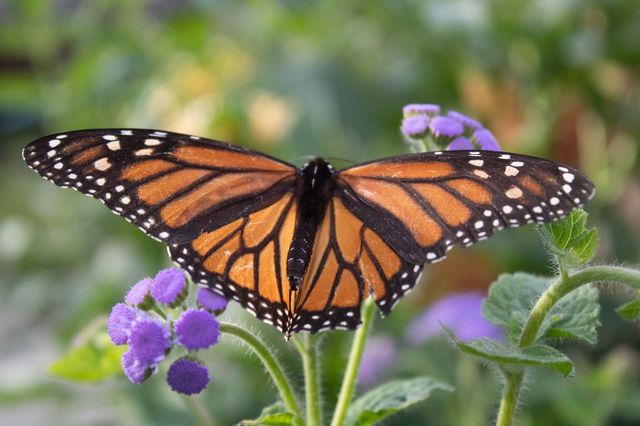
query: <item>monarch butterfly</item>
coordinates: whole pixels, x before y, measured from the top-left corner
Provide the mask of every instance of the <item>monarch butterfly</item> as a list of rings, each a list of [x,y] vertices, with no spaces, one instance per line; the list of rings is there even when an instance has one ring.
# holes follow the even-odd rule
[[[441,260],[454,245],[469,246],[503,228],[554,221],[581,206],[594,195],[594,186],[580,171],[535,157],[492,151],[442,151],[403,155],[360,164],[338,171],[320,157],[299,168],[266,155],[218,141],[192,136],[153,130],[104,129],[76,131],[37,139],[23,150],[23,158],[38,174],[62,187],[69,187],[98,199],[153,238],[167,244],[170,256],[194,281],[240,303],[247,310],[287,335],[301,331],[316,332],[323,329],[355,329],[360,323],[360,305],[370,294],[384,315],[418,282],[424,264]]]

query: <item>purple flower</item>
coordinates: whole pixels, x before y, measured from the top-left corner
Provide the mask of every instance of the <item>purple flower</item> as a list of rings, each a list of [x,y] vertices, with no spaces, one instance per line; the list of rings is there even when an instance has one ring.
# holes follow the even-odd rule
[[[454,138],[462,135],[464,131],[463,125],[459,122],[453,119],[447,117],[437,116],[432,119],[429,126],[431,131],[435,137],[440,138]]]
[[[481,149],[486,150],[497,151],[501,151],[501,148],[493,134],[489,130],[485,129],[482,129],[474,131],[473,138],[478,145],[479,145]]]
[[[146,303],[143,302],[149,302],[149,291],[153,281],[151,278],[144,278],[137,283],[133,286],[131,288],[125,297],[125,302],[130,305],[136,306],[140,306]]]
[[[465,115],[453,110],[448,112],[447,116],[452,119],[460,123],[465,127],[470,129],[477,130],[484,128],[481,123]]]
[[[473,150],[474,148],[470,140],[465,137],[459,137],[455,139],[448,145],[447,150]]]
[[[433,104],[409,104],[403,107],[403,117],[409,117],[415,115],[421,115],[434,116],[440,114],[440,106]]]
[[[140,384],[144,382],[153,372],[153,368],[147,365],[142,363],[133,356],[131,351],[127,351],[122,355],[121,362],[123,370],[125,374],[130,381],[135,384]]]
[[[134,358],[142,364],[151,365],[159,363],[164,358],[166,350],[171,346],[170,337],[170,330],[161,322],[146,315],[133,323],[129,339],[129,350]]]
[[[481,305],[484,295],[479,292],[466,292],[452,295],[442,299],[426,309],[409,327],[406,334],[407,340],[413,344],[419,344],[442,332],[442,327],[441,323],[451,329],[458,339],[467,341],[484,337],[491,337],[498,338],[502,337],[501,329],[485,320],[481,314]]]
[[[423,136],[427,130],[429,125],[429,118],[425,115],[413,115],[403,119],[401,127],[401,131],[404,136],[411,138],[419,138]]]
[[[228,304],[228,300],[224,297],[207,288],[200,288],[197,294],[197,305],[211,312],[219,312],[224,310]]]
[[[208,369],[203,365],[189,358],[181,358],[174,362],[170,367],[167,374],[167,381],[171,388],[176,392],[188,395],[200,393],[208,384],[210,380]]]
[[[180,269],[174,268],[168,268],[158,272],[150,288],[150,292],[154,299],[166,305],[172,306],[181,303],[186,295],[186,281],[184,273]]]
[[[183,312],[175,323],[175,331],[178,341],[189,350],[205,349],[216,343],[219,335],[219,324],[214,315],[204,310],[199,310],[190,308]]]
[[[128,342],[131,325],[135,320],[137,315],[135,310],[129,306],[123,303],[118,303],[113,307],[108,319],[108,323],[107,326],[109,335],[114,344],[119,345],[125,344]]]
[[[397,352],[396,345],[393,339],[387,336],[370,337],[366,343],[358,373],[358,382],[365,386],[369,386],[377,382],[392,364],[396,357]]]

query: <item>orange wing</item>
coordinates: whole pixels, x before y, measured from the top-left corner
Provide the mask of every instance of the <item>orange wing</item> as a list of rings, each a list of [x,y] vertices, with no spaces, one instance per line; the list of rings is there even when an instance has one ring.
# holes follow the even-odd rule
[[[292,291],[286,276],[287,254],[292,241],[298,207],[292,192],[287,194],[270,206],[213,231],[203,233],[191,243],[170,245],[169,250],[172,259],[188,271],[194,281],[228,298],[232,298],[261,320],[274,326],[287,335],[303,330],[314,332],[328,328],[354,329],[360,322],[360,304],[371,293],[383,313],[388,313],[396,302],[415,285],[423,266],[410,264],[402,259],[372,231],[344,207],[339,199],[332,200],[316,236],[311,263],[304,281],[297,291]]]
[[[594,194],[594,186],[580,171],[545,160],[521,155],[489,151],[448,151],[406,155],[355,166],[339,172],[338,183],[341,188],[340,196],[346,206],[367,226],[374,230],[404,259],[415,264],[440,260],[456,244],[468,246],[487,238],[496,230],[532,223],[546,223],[563,217],[573,209],[584,205]]]
[[[290,332],[306,331],[315,332],[326,328],[355,329],[360,323],[360,305],[366,297],[373,296],[379,308],[384,314],[388,314],[399,299],[413,288],[420,277],[422,266],[410,263],[404,260],[361,220],[348,210],[339,198],[334,197],[330,202],[317,234],[313,247],[313,256],[305,278],[296,296],[296,300]]]
[[[273,203],[294,185],[296,170],[293,166],[259,153],[220,142],[188,135],[150,130],[103,129],[79,131],[45,137],[30,144],[23,150],[23,156],[28,165],[45,178],[60,186],[72,188],[102,201],[113,211],[133,223],[152,237],[170,243],[189,241],[204,231],[213,230]]]
[[[276,327],[283,332],[287,332],[290,328],[295,295],[291,290],[286,275],[287,254],[292,241],[298,208],[293,192],[288,192],[273,204],[215,230],[203,233],[190,243],[169,245],[169,252],[172,259],[189,272],[194,281],[228,298],[236,300],[246,309],[263,321]]]

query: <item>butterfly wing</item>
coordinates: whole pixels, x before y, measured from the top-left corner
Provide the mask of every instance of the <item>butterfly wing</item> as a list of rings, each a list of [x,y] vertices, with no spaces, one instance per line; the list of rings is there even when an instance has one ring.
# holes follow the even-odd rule
[[[315,238],[312,258],[304,280],[296,296],[291,332],[305,331],[314,332],[327,328],[354,329],[360,324],[360,306],[364,299],[372,295],[383,314],[388,314],[399,299],[413,288],[421,276],[422,265],[413,264],[400,257],[381,237],[359,218],[347,209],[339,197],[332,197]]]
[[[69,187],[100,200],[112,210],[156,239],[173,244],[193,240],[203,231],[214,230],[275,202],[294,185],[296,170],[294,166],[256,152],[217,141],[175,133],[147,130],[104,129],[77,131],[40,138],[23,149],[23,157],[29,166],[46,179],[62,187]]]
[[[286,274],[287,254],[293,238],[298,206],[293,191],[286,193],[276,202],[245,217],[240,218],[218,229],[203,233],[191,242],[169,245],[169,252],[172,259],[188,272],[194,281],[230,299],[234,299],[255,316],[267,323],[275,326],[285,334],[290,330],[292,309],[295,292],[291,291]]]
[[[403,259],[416,264],[439,261],[455,245],[468,246],[487,238],[496,230],[532,223],[545,223],[556,220],[568,214],[572,209],[580,207],[594,195],[594,187],[587,177],[577,170],[547,160],[521,155],[489,151],[447,151],[404,155],[351,167],[340,171],[337,179],[341,199],[347,208],[391,246]]]

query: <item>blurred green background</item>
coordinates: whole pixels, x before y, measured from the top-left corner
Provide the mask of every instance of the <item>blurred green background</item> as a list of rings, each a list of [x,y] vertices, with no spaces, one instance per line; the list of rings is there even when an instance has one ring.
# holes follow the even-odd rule
[[[47,366],[69,348],[92,319],[106,314],[131,284],[169,264],[165,249],[95,202],[72,191],[59,190],[27,169],[20,158],[20,148],[41,135],[75,129],[107,127],[148,127],[212,137],[257,149],[301,165],[309,155],[342,158],[357,162],[408,151],[398,132],[402,105],[413,102],[437,103],[480,119],[495,133],[505,150],[541,156],[578,166],[594,180],[599,192],[587,208],[601,235],[598,262],[640,263],[640,189],[638,136],[640,131],[640,6],[636,0],[569,1],[521,0],[506,2],[463,0],[400,0],[385,2],[299,1],[115,0],[0,0],[0,424],[120,425],[187,424],[194,420],[181,399],[167,390],[162,373],[138,387],[119,377],[100,384],[71,384],[47,374]],[[408,324],[436,298],[465,289],[484,289],[500,272],[522,270],[546,273],[546,256],[532,226],[502,233],[472,249],[452,251],[449,260],[427,268],[424,280],[387,320],[376,322],[373,334],[394,339],[400,351],[383,379],[430,375],[456,385],[456,393],[438,395],[385,424],[479,425],[492,422],[498,398],[498,383],[490,372],[457,352],[443,339],[435,339],[420,347],[410,347],[403,337]],[[640,337],[637,326],[618,320],[612,309],[628,295],[604,291],[600,343],[594,347],[564,345],[576,363],[577,377],[565,379],[543,372],[528,384],[519,424],[640,425]],[[242,348],[228,340],[211,350],[207,360],[215,380],[202,396],[218,424],[225,425],[256,416],[276,395],[258,362]],[[330,396],[338,386],[351,334],[344,332],[326,333],[323,381]],[[283,353],[290,372],[301,382],[297,359],[278,334],[235,307],[223,315],[262,331]]]

